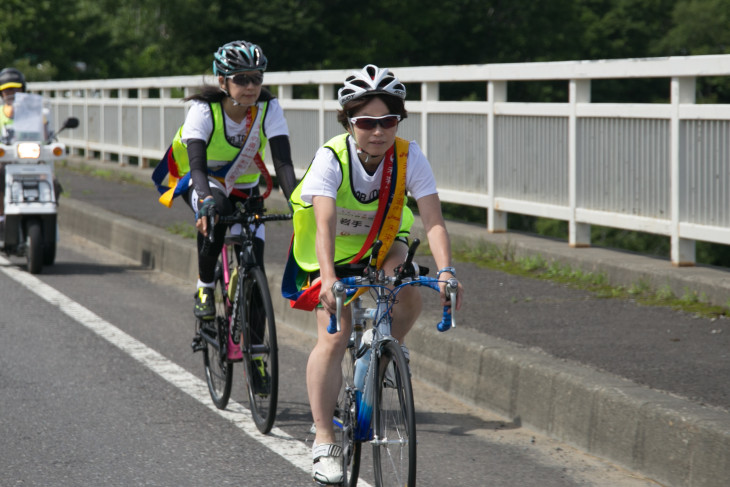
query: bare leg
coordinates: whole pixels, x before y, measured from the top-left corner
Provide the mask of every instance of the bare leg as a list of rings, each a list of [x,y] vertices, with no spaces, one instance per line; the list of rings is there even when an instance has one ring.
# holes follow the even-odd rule
[[[334,427],[332,421],[338,394],[342,383],[341,364],[351,332],[351,320],[350,307],[343,308],[342,331],[336,334],[329,334],[326,329],[330,320],[329,314],[321,309],[316,309],[318,333],[317,343],[310,354],[307,366],[307,386],[311,410],[316,429],[315,441],[319,444],[335,442]],[[393,311],[393,336],[401,342],[413,326],[421,312],[422,302],[420,291],[411,285],[399,291],[398,302]],[[392,276],[392,269],[404,261],[408,246],[401,242],[394,242],[382,267]]]
[[[396,304],[393,309],[393,324],[391,333],[400,343],[404,343],[405,337],[415,323],[422,310],[422,297],[419,289],[414,286],[406,286],[399,291]],[[395,267],[404,262],[407,252],[407,247],[403,242],[396,241],[391,248],[384,263],[383,267],[388,275],[392,275]]]
[[[343,309],[342,324],[342,332],[334,334],[329,334],[326,329],[330,320],[329,313],[322,309],[316,309],[318,333],[317,343],[310,354],[306,370],[308,392],[311,410],[316,429],[315,440],[317,444],[331,443],[335,442],[334,428],[332,420],[340,387],[342,383],[341,364],[351,332],[349,307]]]

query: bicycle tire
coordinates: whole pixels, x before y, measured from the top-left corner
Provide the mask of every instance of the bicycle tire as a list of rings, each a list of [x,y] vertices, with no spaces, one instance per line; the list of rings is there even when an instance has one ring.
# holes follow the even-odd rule
[[[278,350],[275,321],[273,307],[266,277],[262,269],[257,266],[247,270],[247,275],[241,287],[239,301],[241,307],[238,315],[242,321],[243,347],[243,361],[251,413],[258,430],[263,434],[269,433],[275,421],[278,396]]]
[[[232,387],[233,369],[233,364],[227,361],[227,344],[229,315],[226,303],[226,293],[221,260],[218,261],[215,274],[215,290],[214,294],[215,300],[216,318],[211,322],[205,322],[198,320],[198,333],[211,333],[200,329],[202,327],[209,327],[215,332],[215,346],[203,338],[204,347],[203,356],[206,380],[212,401],[218,409],[225,409],[229,401]]]
[[[361,449],[362,443],[355,440],[356,418],[354,387],[354,368],[356,352],[352,343],[348,347],[342,362],[342,371],[343,379],[336,406],[334,418],[336,441],[342,447],[343,469],[343,487],[356,487],[359,476]]]
[[[373,359],[379,363],[377,381],[375,391],[375,407],[373,412],[374,438],[372,442],[375,485],[379,487],[404,486],[416,486],[416,428],[412,386],[407,361],[400,346],[397,342],[389,340],[382,343],[380,358],[375,353]],[[390,380],[385,380],[387,373]]]

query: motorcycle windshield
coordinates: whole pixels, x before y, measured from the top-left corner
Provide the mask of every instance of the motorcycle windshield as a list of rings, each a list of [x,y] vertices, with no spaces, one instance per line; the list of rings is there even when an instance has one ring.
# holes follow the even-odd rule
[[[15,135],[15,141],[19,142],[26,141],[40,141],[44,140],[43,105],[43,99],[41,95],[25,93],[16,93],[13,105],[13,127]]]

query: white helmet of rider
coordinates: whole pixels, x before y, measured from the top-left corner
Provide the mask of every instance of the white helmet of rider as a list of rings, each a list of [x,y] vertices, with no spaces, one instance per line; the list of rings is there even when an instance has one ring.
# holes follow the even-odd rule
[[[343,87],[338,90],[338,100],[341,106],[352,100],[365,96],[380,94],[385,94],[395,96],[405,100],[406,94],[406,88],[393,74],[388,68],[379,68],[373,64],[368,64],[360,71],[356,71],[345,80]]]

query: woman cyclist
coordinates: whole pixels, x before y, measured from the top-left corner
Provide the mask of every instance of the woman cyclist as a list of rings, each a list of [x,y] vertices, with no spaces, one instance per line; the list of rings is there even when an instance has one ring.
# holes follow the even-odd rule
[[[294,212],[294,237],[292,255],[300,269],[307,273],[310,282],[319,276],[321,285],[318,297],[320,306],[317,310],[318,337],[307,364],[307,386],[316,433],[313,449],[313,479],[321,484],[336,484],[342,481],[341,448],[336,444],[332,419],[342,379],[340,366],[351,331],[349,309],[343,310],[342,333],[330,334],[326,331],[331,316],[336,310],[336,302],[331,290],[333,282],[349,272],[360,274],[375,236],[383,242],[384,263],[381,268],[391,275],[396,266],[404,261],[407,251],[407,237],[414,218],[405,203],[405,193],[409,192],[416,201],[433,256],[443,279],[454,276],[449,238],[444,223],[434,177],[428,161],[416,142],[395,138],[399,122],[407,117],[404,102],[407,90],[389,70],[368,65],[348,78],[338,92],[338,99],[342,108],[336,117],[347,133],[336,136],[318,150],[305,176],[293,193],[291,201]],[[393,311],[393,334],[401,343],[421,312],[421,295],[415,287],[407,286],[400,293]],[[456,308],[460,307],[463,290],[459,287]],[[441,285],[441,302],[446,305],[447,298]]]
[[[217,77],[217,86],[205,86],[200,93],[188,97],[184,101],[192,101],[184,122],[173,142],[172,149],[181,174],[190,174],[178,181],[178,188],[196,215],[199,278],[195,295],[194,313],[197,318],[207,320],[215,318],[214,295],[214,275],[216,263],[222,248],[226,227],[214,226],[214,243],[206,244],[209,215],[229,215],[234,211],[235,203],[260,194],[258,187],[265,147],[269,144],[280,188],[288,199],[296,183],[288,134],[288,127],[281,107],[275,97],[262,86],[267,59],[259,45],[242,40],[225,43],[214,55],[213,72]],[[257,260],[263,264],[264,234],[262,225],[253,245]]]

